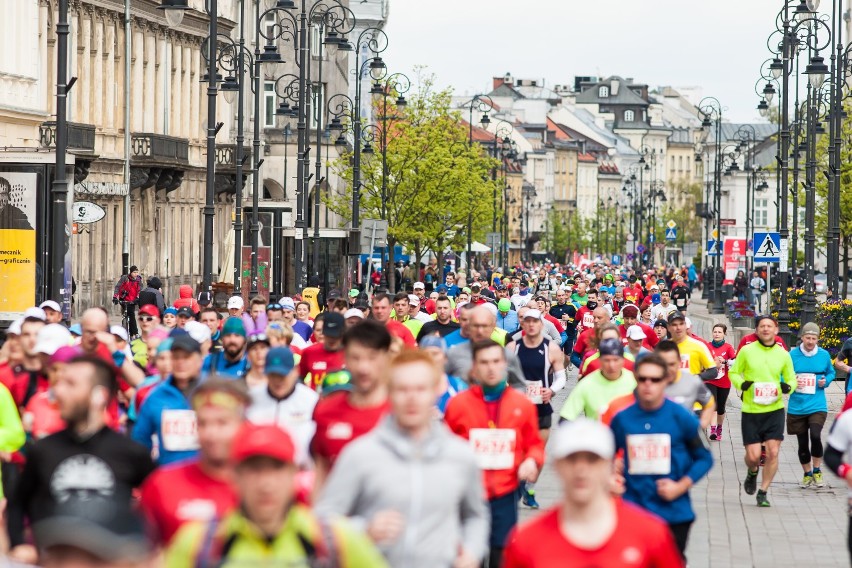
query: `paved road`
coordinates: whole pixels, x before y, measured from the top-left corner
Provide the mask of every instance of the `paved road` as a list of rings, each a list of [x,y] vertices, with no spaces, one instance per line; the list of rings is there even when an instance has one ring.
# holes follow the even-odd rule
[[[711,442],[715,463],[708,477],[695,486],[691,492],[697,518],[691,532],[687,555],[690,568],[764,567],[773,568],[810,566],[831,567],[850,566],[845,542],[848,520],[846,513],[846,488],[831,472],[826,472],[827,487],[820,489],[800,489],[798,484],[802,476],[802,469],[798,462],[795,438],[787,437],[782,445],[779,469],[769,493],[771,509],[757,508],[754,496],[747,496],[740,487],[746,470],[740,432],[740,399],[732,394],[727,403],[728,418],[723,442]],[[559,501],[561,490],[552,469],[548,463],[536,487],[536,495],[543,509]],[[843,387],[841,382],[828,387],[829,419],[823,434],[824,441],[843,400]],[[569,375],[568,387],[555,399],[557,409],[576,383],[576,372]],[[521,519],[533,517],[537,513],[522,506]]]

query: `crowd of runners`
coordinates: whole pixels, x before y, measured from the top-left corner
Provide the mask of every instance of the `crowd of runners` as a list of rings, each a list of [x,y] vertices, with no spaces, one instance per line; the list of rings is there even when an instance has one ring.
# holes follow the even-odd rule
[[[53,300],[31,308],[8,328],[0,354],[0,455],[4,496],[0,545],[14,564],[50,566],[316,566],[432,568],[598,566],[665,567],[685,565],[689,533],[695,519],[689,490],[713,468],[712,444],[725,440],[728,401],[740,396],[746,471],[742,489],[760,507],[768,507],[784,433],[797,439],[803,489],[825,486],[823,464],[852,485],[852,413],[841,414],[823,446],[828,409],[825,392],[838,371],[849,372],[847,355],[834,360],[819,344],[819,326],[802,325],[799,344],[788,351],[771,316],[757,316],[754,331],[735,347],[726,341],[727,327],[718,323],[706,339],[694,334],[689,315],[694,283],[689,270],[635,270],[601,264],[582,267],[551,265],[520,267],[505,274],[444,272],[442,283],[417,281],[394,295],[383,289],[315,292],[274,299],[230,297],[225,314],[211,306],[211,295],[184,288],[173,304],[164,300],[155,281],[144,289],[135,269],[116,285],[116,302],[128,307],[132,326],[112,326],[108,308],[88,308],[69,326]],[[558,504],[519,525],[519,507],[540,508],[535,488],[547,457],[563,490]]]

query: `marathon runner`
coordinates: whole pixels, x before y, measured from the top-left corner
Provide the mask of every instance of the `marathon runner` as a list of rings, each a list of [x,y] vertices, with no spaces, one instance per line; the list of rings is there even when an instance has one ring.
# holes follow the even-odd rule
[[[565,420],[574,420],[584,413],[587,418],[596,419],[605,412],[612,400],[632,392],[637,385],[632,372],[624,369],[624,347],[619,339],[611,338],[602,340],[598,349],[600,353],[600,370],[593,372],[577,384],[568,396],[560,412],[560,417]]]
[[[665,397],[693,413],[697,405],[700,409],[700,422],[702,429],[706,429],[710,422],[715,411],[715,404],[714,397],[701,379],[680,368],[681,358],[677,344],[669,340],[663,340],[656,346],[655,351],[666,365],[668,383],[665,389]]]
[[[742,488],[751,496],[757,491],[757,504],[761,507],[770,507],[767,492],[778,467],[778,457],[784,430],[785,415],[783,394],[787,394],[796,388],[797,384],[793,363],[789,353],[775,340],[777,333],[777,322],[772,316],[758,316],[757,329],[758,341],[741,348],[733,365],[728,374],[734,387],[743,391],[742,420],[742,437],[746,449],[745,460],[748,472]],[[761,443],[765,444],[766,456],[760,490],[756,489],[761,453]]]
[[[727,326],[721,323],[714,325],[712,332],[713,338],[710,344],[711,355],[713,356],[719,371],[716,379],[704,382],[713,395],[716,402],[716,420],[711,422],[711,430],[708,438],[713,441],[722,441],[724,420],[726,412],[726,404],[731,388],[731,384],[728,374],[735,357],[733,346],[725,341]]]
[[[716,364],[708,348],[704,342],[689,335],[686,318],[683,313],[678,311],[671,314],[668,320],[668,329],[672,340],[676,343],[680,353],[682,369],[687,370],[692,374],[698,376],[703,380],[714,380],[718,375]]]
[[[852,412],[844,410],[836,419],[829,434],[825,455],[825,464],[840,478],[847,483],[847,498],[848,502],[847,509],[852,505],[852,465],[847,461],[852,455]],[[850,514],[847,532],[847,548],[852,564],[852,514]]]

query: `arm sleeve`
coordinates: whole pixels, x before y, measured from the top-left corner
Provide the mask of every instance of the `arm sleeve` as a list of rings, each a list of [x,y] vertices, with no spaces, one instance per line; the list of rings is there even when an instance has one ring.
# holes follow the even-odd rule
[[[741,389],[744,379],[743,375],[745,368],[745,355],[740,352],[734,361],[734,365],[730,368],[728,376],[733,386],[738,389]]]
[[[827,355],[827,361],[825,371],[825,376],[826,384],[824,388],[827,388],[836,377],[836,371],[831,361],[830,355]]]
[[[699,377],[704,381],[712,380],[717,378],[718,374],[718,369],[714,366],[715,367],[706,368],[699,373]]]
[[[579,382],[575,388],[571,392],[564,403],[560,412],[560,416],[566,420],[574,420],[578,418],[582,412],[584,407],[584,389],[582,385],[587,384],[584,382]]]
[[[545,320],[545,327],[547,334],[548,338],[549,338],[557,344],[561,344],[559,332],[551,321]]]
[[[146,448],[150,451],[152,448],[152,436],[154,432],[152,412],[149,399],[146,401],[148,405],[144,404],[140,410],[137,421],[132,431],[132,439]]]
[[[114,289],[114,298],[118,298],[120,294],[120,290],[123,284],[127,281],[127,277],[126,275],[122,275],[116,283]]]
[[[4,386],[0,384],[0,451],[11,452],[18,450],[23,446],[26,440],[26,435],[14,400],[9,390]]]
[[[786,359],[784,367],[782,371],[783,381],[789,385],[792,390],[796,390],[797,386],[797,381],[793,364],[792,359],[788,352],[787,353],[785,349],[784,354],[786,357]]]
[[[369,520],[364,517],[355,515],[355,504],[359,498],[361,482],[360,477],[363,473],[359,466],[358,445],[350,445],[343,450],[325,482],[319,499],[314,508],[315,513],[321,517],[330,518],[337,516],[348,517],[351,524],[360,531],[365,531]]]
[[[488,542],[490,531],[490,509],[486,503],[480,471],[476,464],[474,457],[471,455],[468,467],[468,472],[465,477],[467,486],[464,492],[460,506],[461,534],[462,548],[479,561],[484,558],[488,548]]]
[[[713,459],[711,451],[706,446],[700,433],[700,425],[694,416],[690,415],[684,417],[689,419],[688,425],[684,425],[683,432],[692,432],[692,438],[686,441],[693,461],[691,466],[688,470],[686,474],[695,484],[707,474],[713,465]]]

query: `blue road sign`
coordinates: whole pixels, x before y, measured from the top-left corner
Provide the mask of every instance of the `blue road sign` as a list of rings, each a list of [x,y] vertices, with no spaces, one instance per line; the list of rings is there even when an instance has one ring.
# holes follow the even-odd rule
[[[616,265],[620,265],[621,263],[621,256],[619,255],[612,255],[611,260],[612,264]]]
[[[780,262],[780,233],[776,232],[755,232],[753,239],[755,245],[754,254],[754,262],[760,262],[775,263]]]
[[[636,251],[640,254],[644,253],[646,251],[646,247],[642,244],[640,244],[636,246]]]
[[[666,231],[665,236],[666,240],[675,241],[677,238],[677,231],[676,227],[672,227],[674,228],[667,228]]]
[[[722,252],[721,243],[718,241],[712,239],[707,241],[707,246],[706,251],[707,249],[708,256],[721,256]]]

